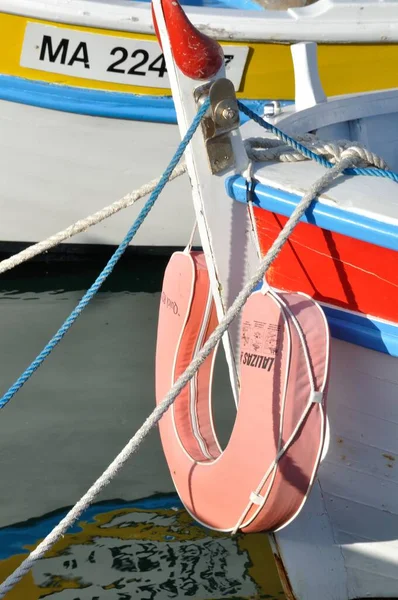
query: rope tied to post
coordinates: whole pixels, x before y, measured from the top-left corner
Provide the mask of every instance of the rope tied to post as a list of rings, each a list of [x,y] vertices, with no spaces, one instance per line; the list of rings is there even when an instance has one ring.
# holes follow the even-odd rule
[[[148,434],[157,424],[187,384],[195,375],[203,363],[217,345],[232,322],[241,311],[250,295],[263,279],[269,267],[277,257],[306,211],[314,200],[341,174],[364,174],[360,171],[378,171],[386,173],[392,172],[357,167],[358,163],[364,159],[363,155],[354,148],[344,148],[336,159],[336,165],[328,163],[326,172],[311,186],[294,210],[267,253],[261,260],[256,270],[244,286],[220,322],[191,363],[174,384],[161,402],[155,408],[142,425],[108,467],[60,522],[0,586],[0,600],[4,597],[56,543],[79,518],[100,493],[114,478],[132,454],[136,452]],[[105,268],[68,319],[37,358],[0,401],[1,407],[6,404],[41,364],[70,327],[110,273],[153,205],[183,153],[208,107],[208,103],[202,106],[173,158],[138,218]],[[305,149],[304,154],[312,153],[312,150]],[[315,154],[322,161],[327,160]]]

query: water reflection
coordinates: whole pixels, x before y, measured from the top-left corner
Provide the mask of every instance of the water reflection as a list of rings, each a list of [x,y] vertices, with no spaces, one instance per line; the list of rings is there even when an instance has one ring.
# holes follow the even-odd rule
[[[167,258],[142,258],[132,257],[122,263],[46,362],[0,414],[0,478],[4,483],[0,500],[0,578],[4,578],[65,514],[64,507],[73,505],[117,454],[154,407],[154,361],[159,293]],[[281,590],[265,535],[242,536],[232,540],[228,535],[211,532],[195,524],[183,509],[175,495],[156,429],[101,496],[99,501],[16,589],[6,600],[49,598],[56,600],[112,600],[184,598],[193,597],[200,599],[281,597]],[[5,392],[46,343],[74,307],[104,265],[100,264],[31,265],[2,277],[0,287],[0,358],[1,392]],[[216,408],[216,425],[222,441],[226,443],[235,416],[225,363],[220,355],[213,395]]]

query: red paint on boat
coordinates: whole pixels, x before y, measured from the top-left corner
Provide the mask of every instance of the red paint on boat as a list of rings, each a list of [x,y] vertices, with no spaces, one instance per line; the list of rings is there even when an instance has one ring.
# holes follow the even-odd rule
[[[208,357],[191,383],[187,384],[160,422],[161,439],[171,475],[182,502],[195,519],[213,529],[225,531],[248,531],[276,530],[290,522],[301,510],[315,477],[325,439],[326,421],[325,406],[329,364],[329,332],[323,311],[312,299],[300,293],[284,293],[277,295],[270,291],[257,291],[250,296],[242,312],[240,371],[240,397],[236,421],[227,448],[222,451],[217,441],[212,418],[211,393],[214,353]],[[209,337],[217,324],[216,314],[203,253],[180,252],[173,255],[166,269],[160,305],[156,357],[156,400],[160,402]]]
[[[224,57],[220,44],[216,41],[203,34],[192,25],[181,6],[177,0],[162,0],[162,5],[164,17],[175,62],[177,66],[183,74],[192,79],[197,80],[203,80],[210,79],[215,76],[223,65]],[[156,34],[160,44],[160,38],[154,10],[152,5],[152,17]]]
[[[396,299],[398,284],[398,257],[395,251],[365,242],[337,233],[321,229],[311,224],[299,223],[289,240],[268,272],[267,279],[270,285],[283,290],[301,290],[319,301],[398,323],[398,306]],[[265,254],[286,222],[287,218],[256,207],[254,211],[262,253]]]

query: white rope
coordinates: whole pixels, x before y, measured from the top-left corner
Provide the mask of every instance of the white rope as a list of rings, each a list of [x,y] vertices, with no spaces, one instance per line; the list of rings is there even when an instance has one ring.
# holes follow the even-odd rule
[[[255,217],[254,213],[253,202],[251,193],[247,194],[248,213],[251,232],[251,236],[256,250],[257,257],[260,259],[262,255]],[[245,173],[246,181],[246,185],[250,188],[253,182],[253,164],[251,160]]]
[[[62,242],[76,235],[85,231],[91,227],[112,216],[118,212],[132,205],[143,197],[149,194],[155,189],[159,182],[160,177],[145,184],[136,190],[126,195],[122,198],[83,219],[79,220],[65,229],[40,242],[35,244],[12,256],[0,262],[0,274],[1,274],[30,259],[58,245]],[[169,181],[174,179],[186,172],[186,166],[183,162],[175,168],[170,176]]]
[[[350,150],[358,156],[359,161],[356,166],[371,165],[381,169],[388,169],[388,165],[383,159],[356,142],[345,140],[341,140],[333,142],[322,141],[312,134],[308,134],[296,138],[296,141],[305,142],[307,148],[317,154],[324,157],[335,165],[341,160],[343,151]],[[282,141],[274,138],[247,138],[244,143],[247,153],[250,159],[255,162],[277,161],[286,162],[294,162],[308,160],[302,153],[289,146]]]
[[[277,473],[280,460],[286,453],[294,441],[312,407],[317,404],[320,408],[322,413],[322,405],[314,402],[314,394],[318,391],[324,393],[327,378],[325,373],[320,390],[316,390],[316,386],[315,377],[312,366],[307,342],[302,327],[297,318],[283,299],[271,290],[267,291],[275,302],[280,306],[285,323],[290,318],[300,339],[301,347],[304,353],[305,360],[310,386],[310,392],[308,402],[288,440],[283,445],[283,428],[287,391],[291,361],[292,348],[291,343],[291,334],[288,327],[286,329],[288,336],[288,353],[289,357],[287,361],[288,368],[285,374],[285,378],[282,397],[282,405],[279,424],[278,452],[253,493],[257,501],[261,502],[260,508],[262,508],[267,500],[272,491]],[[249,502],[243,512],[232,532],[233,536],[242,526],[246,527],[249,523],[244,524],[247,514],[254,504],[251,497]],[[260,493],[272,472],[272,477],[265,494]]]
[[[297,206],[253,275],[245,285],[203,347],[185,371],[178,379],[164,398],[155,408],[139,429],[104,472],[61,521],[0,586],[0,599],[4,598],[5,594],[12,589],[33,566],[36,562],[42,558],[78,519],[81,515],[116,475],[131,455],[135,453],[147,435],[156,425],[216,346],[232,322],[242,309],[253,290],[263,279],[266,272],[271,264],[276,258],[297,224],[311,203],[324,189],[328,187],[341,172],[357,163],[359,156],[354,152],[348,150],[342,152],[341,161],[332,168],[327,170],[325,174],[314,183]]]

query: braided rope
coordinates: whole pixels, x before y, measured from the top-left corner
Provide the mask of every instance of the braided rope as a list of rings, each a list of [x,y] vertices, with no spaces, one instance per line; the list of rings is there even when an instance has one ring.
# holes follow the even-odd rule
[[[132,454],[136,452],[150,431],[155,427],[162,417],[216,346],[235,318],[239,314],[252,292],[263,279],[269,267],[276,258],[297,224],[314,199],[329,186],[336,177],[357,160],[356,156],[351,153],[342,157],[341,161],[320,177],[310,188],[297,206],[253,275],[248,281],[200,351],[139,429],[108,467],[76,504],[60,522],[0,586],[0,600],[30,571],[34,564],[44,556],[78,519],[88,507],[117,474]]]
[[[154,191],[160,183],[160,177],[145,184],[136,190],[127,194],[122,198],[92,214],[83,219],[78,220],[73,224],[44,240],[32,245],[10,257],[0,262],[0,274],[5,272],[60,244],[64,241],[84,231],[110,217],[122,210],[135,204],[138,200]],[[187,171],[184,163],[177,166],[172,172],[169,178],[170,181],[178,177]]]
[[[311,159],[327,168],[331,168],[333,164],[323,156],[319,155],[298,141],[286,134],[278,128],[265,120],[250,109],[240,101],[238,101],[238,106],[241,111],[263,128],[271,132],[288,146],[291,147],[308,159]],[[358,175],[375,176],[384,178],[388,178],[398,183],[398,174],[385,168],[377,166],[382,159],[374,155],[376,163],[371,162],[370,165],[377,165],[374,167],[365,167],[357,166],[353,168],[348,166],[343,174],[347,175]],[[357,144],[353,145],[357,154],[362,153]],[[372,159],[374,153],[370,153],[366,155]]]
[[[179,145],[176,152],[156,186],[151,195],[140,212],[134,223],[117,249],[108,262],[103,270],[59,329],[39,354],[16,381],[0,399],[0,409],[2,409],[14,396],[30,378],[33,374],[41,365],[63,338],[80,315],[96,294],[104,282],[110,275],[152,208],[161,192],[168,181],[173,171],[177,165],[209,106],[209,99],[200,108],[193,121]]]
[[[310,188],[296,207],[254,274],[245,285],[221,321],[202,348],[182,375],[177,380],[164,398],[156,407],[140,428],[110,465],[62,520],[0,586],[0,600],[28,573],[35,563],[43,557],[77,520],[86,509],[117,474],[128,459],[137,450],[148,434],[156,425],[219,342],[225,332],[242,309],[252,292],[263,279],[268,269],[276,258],[298,223],[315,198],[329,186],[335,178],[344,173],[386,176],[398,182],[398,175],[380,168],[359,168],[355,166],[361,160],[365,160],[361,150],[356,146],[338,150],[339,156],[334,166],[326,159],[271,126],[278,131],[278,137],[308,158],[312,158],[329,168]],[[82,305],[81,311],[89,301],[112,269],[145,218],[168,179],[208,107],[208,101],[200,109],[177,152],[133,226],[101,274],[73,312],[71,318]],[[19,379],[20,385],[12,392],[11,398],[42,362],[60,340],[74,321],[64,329],[69,320],[68,319],[27,371],[28,375],[25,380]],[[268,130],[268,124],[239,102],[240,109]],[[38,364],[30,371],[38,360]],[[369,153],[368,158],[373,159]]]
[[[373,165],[379,169],[388,169],[387,163],[377,155],[358,144],[348,140],[342,140],[331,142],[322,140],[311,134],[307,134],[297,138],[297,141],[307,143],[307,148],[317,155],[325,158],[332,164],[336,164],[341,158],[342,154],[345,150],[350,149],[358,156],[360,165]],[[244,141],[245,148],[249,158],[255,162],[277,161],[286,162],[295,162],[308,160],[308,156],[306,156],[301,152],[277,139],[255,138],[249,138]]]

